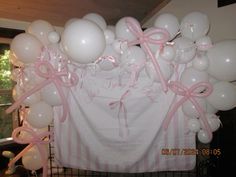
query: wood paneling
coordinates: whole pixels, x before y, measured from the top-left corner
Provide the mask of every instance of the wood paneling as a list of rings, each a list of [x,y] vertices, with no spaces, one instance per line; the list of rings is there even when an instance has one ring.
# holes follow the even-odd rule
[[[0,18],[7,18],[17,20],[26,21],[30,22],[37,19],[43,19],[48,21],[54,25],[60,26],[64,26],[65,22],[69,19],[75,17],[80,18],[86,14],[91,12],[95,12],[101,14],[106,20],[108,24],[114,24],[122,17],[127,16],[131,16],[137,18],[140,22],[147,16],[151,13],[155,12],[155,9],[159,9],[159,5],[163,6],[163,2],[169,2],[169,0],[0,0]]]

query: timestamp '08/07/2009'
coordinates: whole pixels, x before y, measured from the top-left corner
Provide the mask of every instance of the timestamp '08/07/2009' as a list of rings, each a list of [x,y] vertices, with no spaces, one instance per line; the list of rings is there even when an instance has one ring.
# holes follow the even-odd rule
[[[216,148],[212,149],[208,148],[197,149],[193,148],[162,148],[161,150],[161,154],[164,155],[196,155],[211,156],[209,155],[220,156],[221,154],[221,150],[220,148]]]

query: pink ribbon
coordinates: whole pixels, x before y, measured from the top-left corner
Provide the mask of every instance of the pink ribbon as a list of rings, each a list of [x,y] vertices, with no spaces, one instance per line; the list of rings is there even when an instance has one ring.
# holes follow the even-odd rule
[[[64,122],[68,114],[69,109],[68,105],[67,100],[63,92],[62,87],[70,87],[76,85],[78,82],[78,76],[74,73],[69,73],[66,71],[58,71],[55,69],[53,67],[48,61],[45,61],[41,60],[43,61],[38,61],[35,65],[35,71],[37,75],[46,79],[40,83],[35,86],[35,87],[24,94],[11,106],[6,110],[7,113],[11,113],[14,110],[28,97],[42,88],[51,83],[53,83],[56,87],[61,98],[62,103],[63,107],[63,114],[61,118],[60,119],[61,122]]]
[[[182,96],[182,98],[177,102],[171,105],[170,109],[167,114],[166,118],[163,123],[164,129],[166,130],[173,116],[181,105],[188,100],[194,105],[200,116],[199,118],[201,118],[205,128],[208,133],[209,137],[212,138],[212,133],[211,129],[209,125],[206,117],[204,111],[195,99],[196,98],[203,98],[208,96],[212,93],[213,89],[211,84],[206,82],[200,82],[196,84],[195,84],[189,88],[186,87],[181,83],[177,81],[171,81],[169,84],[169,88],[177,95]],[[200,93],[197,93],[196,90],[200,89],[198,88],[204,88],[204,92]]]
[[[163,44],[168,41],[169,37],[169,33],[165,29],[155,28],[145,32],[142,31],[140,24],[138,24],[135,20],[130,17],[126,17],[126,23],[129,29],[138,39],[127,43],[130,46],[138,44],[142,45],[147,55],[149,55],[150,58],[154,66],[156,72],[160,79],[162,86],[162,90],[163,88],[164,92],[167,92],[168,90],[167,84],[164,78],[163,74],[157,61],[148,44],[153,44],[160,45],[160,51],[163,47]],[[161,34],[163,37],[160,39],[153,39],[152,36],[157,34]]]
[[[109,105],[111,109],[116,109],[114,108],[119,107],[118,115],[119,125],[119,134],[122,138],[123,137],[129,134],[128,128],[127,117],[127,110],[124,103],[124,99],[127,97],[130,92],[130,90],[128,90],[121,96],[120,100],[109,103]],[[121,119],[120,115],[122,111],[124,115],[124,117],[125,123],[124,121],[125,128],[124,130],[120,128],[122,127],[121,124]]]
[[[47,152],[45,152],[45,147],[43,146],[51,142],[50,137],[51,139],[52,133],[50,132],[45,132],[38,134],[35,133],[31,128],[27,127],[19,127],[13,130],[12,136],[14,141],[20,144],[30,144],[25,148],[13,159],[9,162],[8,166],[10,167],[16,163],[26,152],[34,146],[36,146],[38,149],[41,156],[43,168],[43,177],[47,177],[47,171],[48,166],[47,161],[48,161],[47,156]],[[31,135],[32,138],[28,139],[20,139],[18,136],[21,131],[24,131]],[[49,139],[46,139],[47,138]]]
[[[117,67],[118,66],[116,58],[112,56],[101,56],[103,57],[99,57],[95,62],[95,64],[96,64],[104,60],[107,60],[111,62],[114,67]]]

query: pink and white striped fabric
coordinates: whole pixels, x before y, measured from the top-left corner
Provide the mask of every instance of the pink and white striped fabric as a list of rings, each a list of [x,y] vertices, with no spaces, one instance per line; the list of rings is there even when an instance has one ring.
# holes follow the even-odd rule
[[[181,151],[195,149],[195,134],[188,131],[184,114],[180,108],[170,123],[167,132],[162,127],[162,123],[175,96],[171,91],[164,93],[161,88],[160,84],[151,82],[145,74],[141,73],[135,85],[130,88],[123,83],[129,82],[129,75],[124,73],[120,74],[119,68],[110,71],[102,71],[95,73],[87,68],[86,71],[78,69],[77,73],[80,78],[80,83],[75,87],[69,89],[67,95],[67,99],[70,106],[70,112],[68,117],[63,124],[58,119],[62,112],[62,108],[55,108],[54,128],[55,152],[56,161],[62,166],[96,171],[117,172],[126,172],[130,173],[178,170],[189,170],[194,168],[196,159],[194,154],[185,155],[180,153],[175,155],[171,154],[167,155],[163,154],[164,149],[177,149]]]

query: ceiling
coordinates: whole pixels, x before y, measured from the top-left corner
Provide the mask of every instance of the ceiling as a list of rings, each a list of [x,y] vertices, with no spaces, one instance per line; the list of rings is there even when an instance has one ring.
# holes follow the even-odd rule
[[[140,22],[144,22],[148,19],[167,4],[171,0],[0,0],[0,18],[5,18],[23,21],[31,22],[37,19],[42,19],[48,21],[54,25],[59,26],[64,26],[65,22],[71,18],[75,17],[80,18],[84,16],[85,14],[93,12],[98,13],[104,17],[108,24],[114,24],[122,17],[126,16],[130,16],[134,17],[140,21]]]

